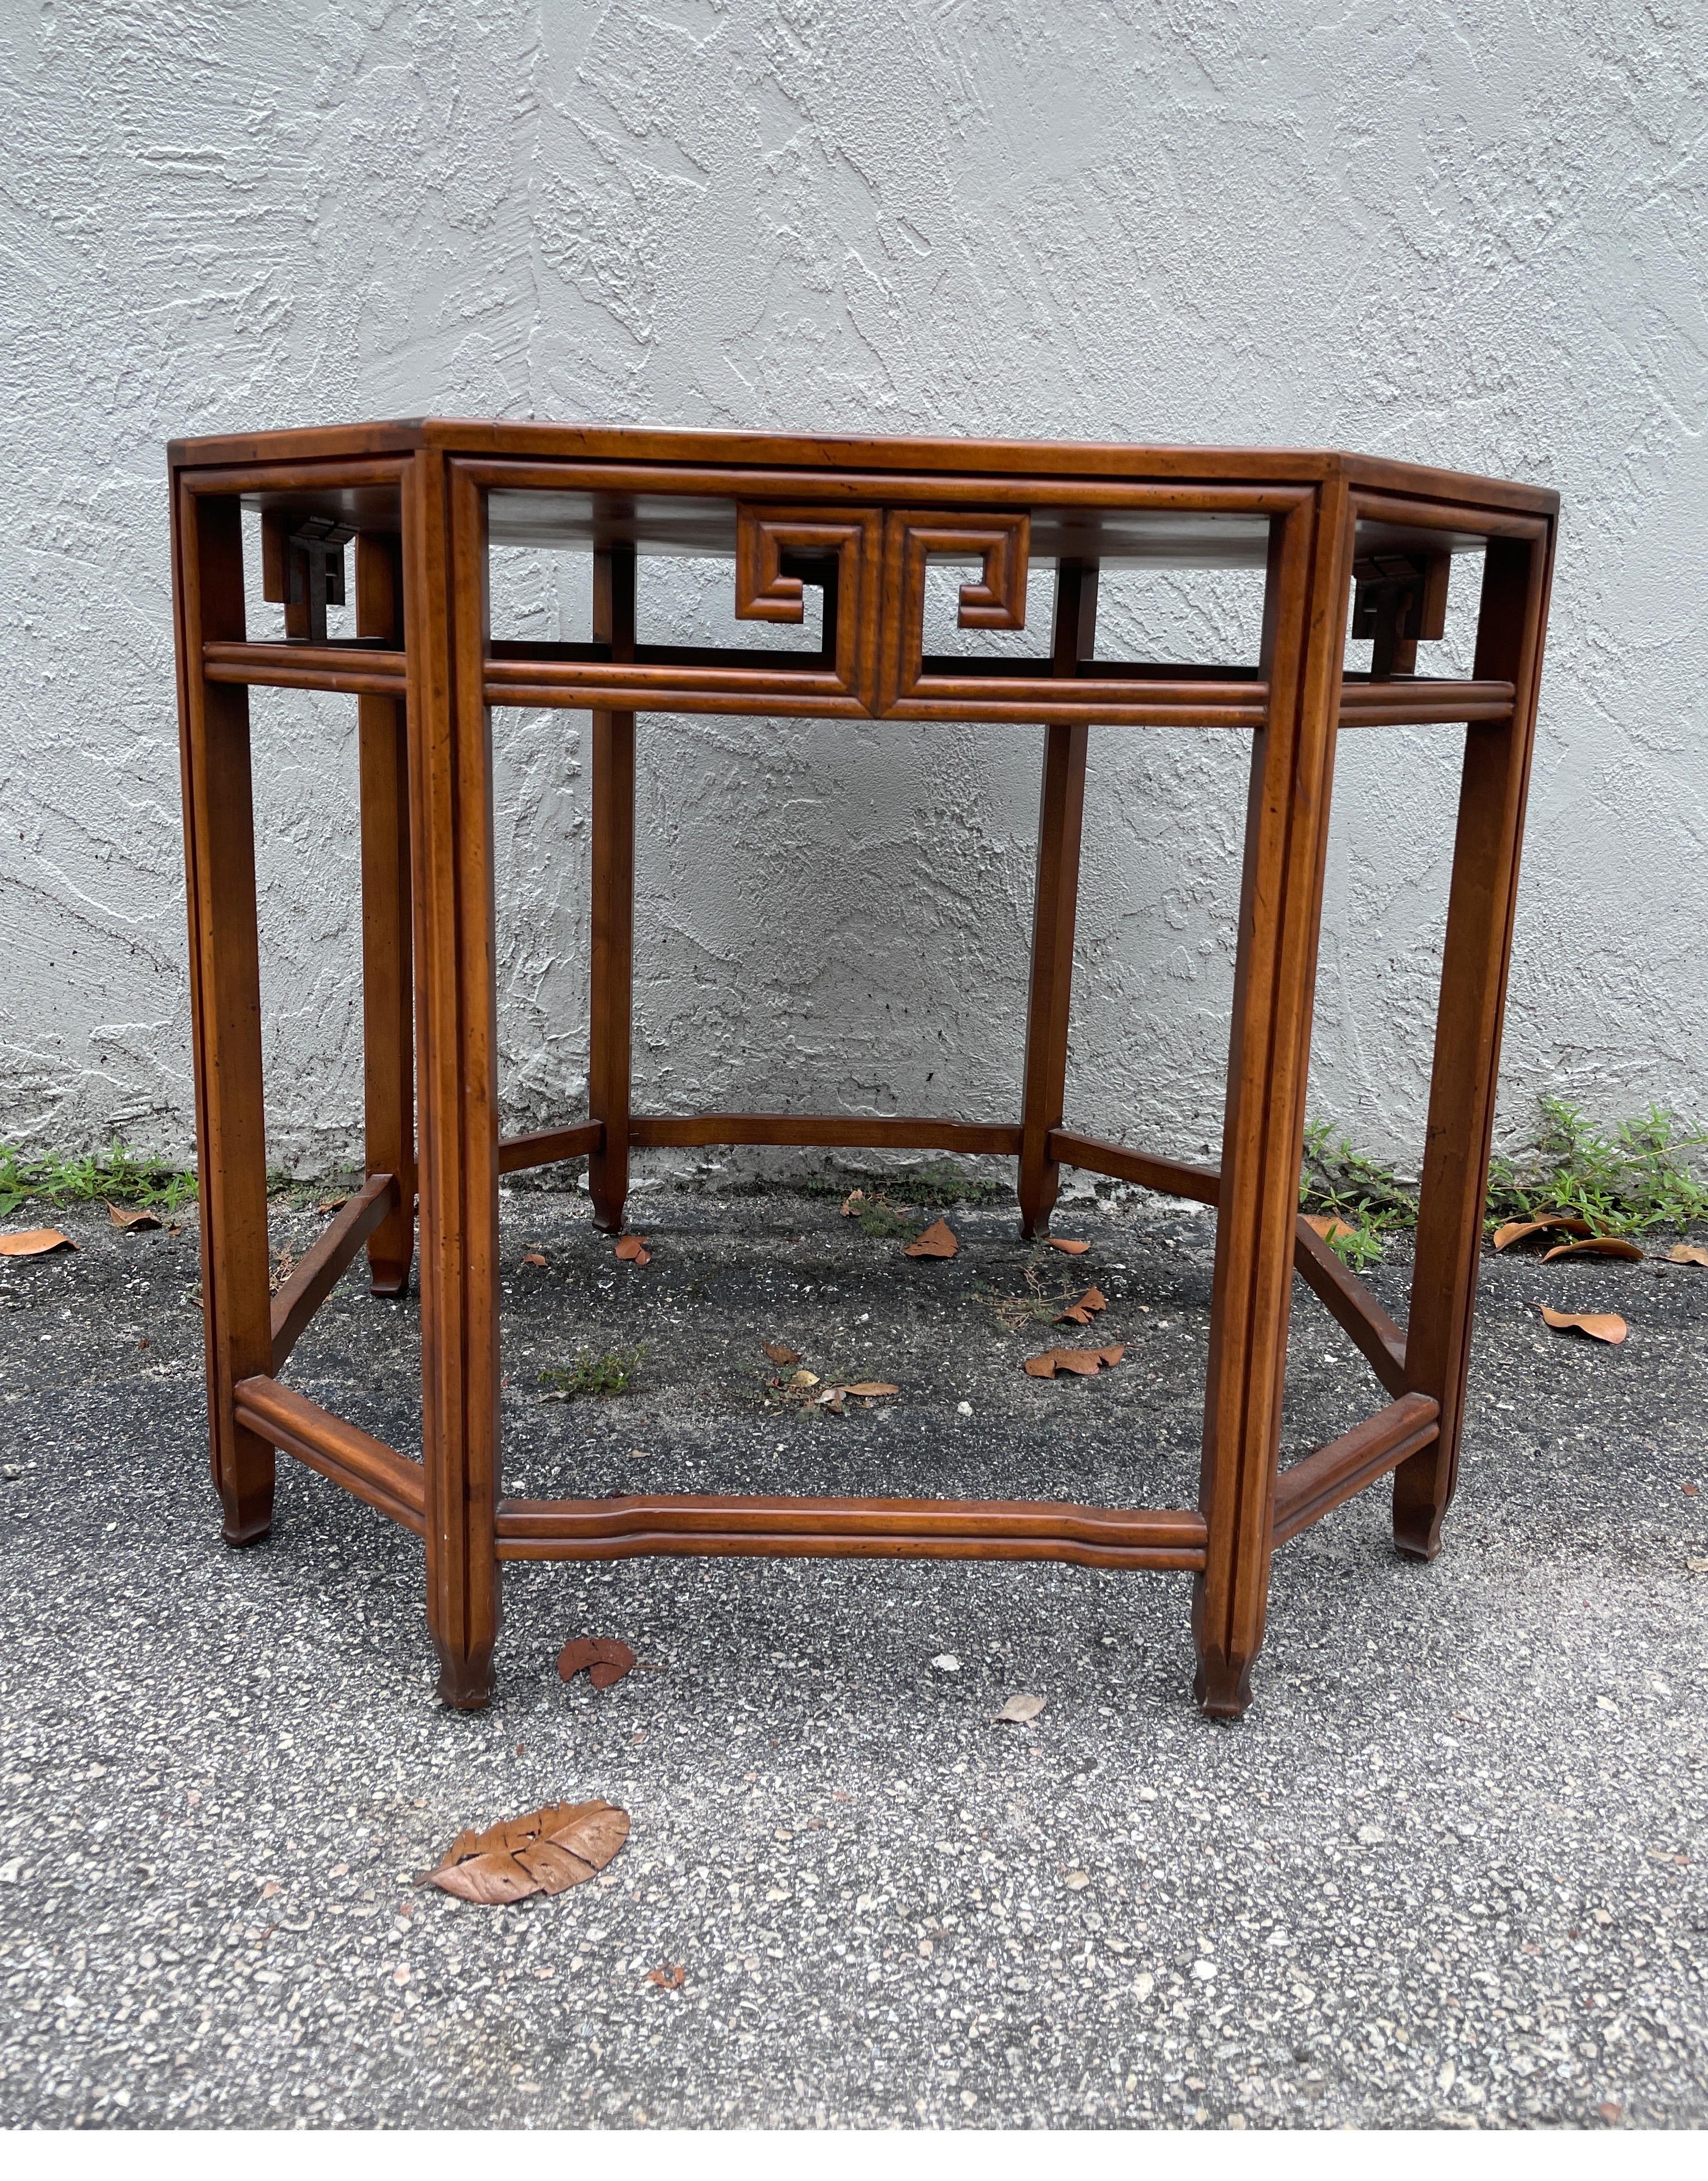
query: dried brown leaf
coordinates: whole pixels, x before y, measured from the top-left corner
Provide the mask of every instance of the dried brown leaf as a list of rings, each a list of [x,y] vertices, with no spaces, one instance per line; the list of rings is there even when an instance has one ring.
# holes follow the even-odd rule
[[[856,1189],[843,1201],[840,1207],[840,1214],[845,1217],[857,1216],[859,1209],[866,1201],[862,1190]]]
[[[780,1368],[800,1362],[799,1354],[784,1343],[773,1341],[763,1343],[763,1351],[772,1362]]]
[[[1580,1331],[1596,1339],[1610,1344],[1617,1344],[1626,1339],[1628,1328],[1625,1321],[1616,1314],[1575,1314],[1559,1311],[1543,1305],[1540,1313],[1545,1323],[1554,1329]]]
[[[78,1249],[80,1245],[59,1229],[39,1229],[0,1235],[0,1255],[25,1257],[41,1256],[63,1248]]]
[[[620,1262],[632,1262],[638,1267],[643,1267],[650,1262],[650,1254],[646,1246],[644,1239],[636,1234],[623,1234],[615,1244],[615,1256]]]
[[[808,1389],[819,1384],[820,1380],[818,1375],[803,1367],[793,1372],[789,1383],[792,1389]]]
[[[1088,1241],[1051,1235],[1045,1238],[1048,1246],[1068,1255],[1078,1256],[1086,1254],[1091,1246]]]
[[[1112,1367],[1123,1357],[1124,1346],[1115,1345],[1098,1350],[1078,1350],[1057,1347],[1024,1361],[1023,1367],[1028,1374],[1039,1378],[1053,1378],[1061,1372],[1077,1376],[1094,1376],[1101,1367]]]
[[[1331,1215],[1303,1215],[1306,1223],[1325,1242],[1332,1245],[1338,1239],[1353,1235],[1357,1230],[1349,1224]]]
[[[107,1208],[111,1224],[124,1233],[160,1228],[163,1223],[158,1214],[148,1207],[134,1207],[122,1206],[107,1201]]]
[[[349,1201],[347,1195],[339,1195],[320,1201],[317,1206],[317,1210],[322,1214],[330,1214],[344,1208]]]
[[[910,1257],[953,1258],[958,1252],[958,1239],[945,1220],[940,1217],[906,1247],[905,1254]]]
[[[1011,1723],[1028,1725],[1037,1719],[1045,1707],[1045,1699],[1041,1696],[1027,1692],[1017,1692],[1010,1697],[998,1713],[992,1715],[992,1723]]]
[[[672,1991],[681,1989],[686,1980],[686,1965],[681,1963],[664,1963],[654,1968],[647,1973],[644,1981],[664,1990]]]
[[[1623,1238],[1606,1235],[1593,1235],[1588,1239],[1557,1245],[1544,1252],[1543,1262],[1551,1262],[1562,1257],[1582,1256],[1601,1256],[1640,1262],[1645,1255],[1640,1246]]]
[[[467,1901],[489,1905],[507,1903],[537,1893],[554,1894],[585,1881],[606,1866],[625,1844],[631,1826],[627,1813],[600,1800],[576,1804],[552,1804],[477,1832],[461,1833],[436,1869],[419,1875],[417,1885],[431,1885]]]
[[[1079,1300],[1061,1313],[1055,1322],[1088,1325],[1094,1314],[1102,1311],[1107,1306],[1106,1300],[1096,1285],[1088,1289]]]
[[[1548,1231],[1561,1230],[1587,1237],[1594,1231],[1586,1220],[1565,1215],[1552,1215],[1533,1220],[1508,1222],[1496,1229],[1492,1239],[1494,1247],[1498,1252],[1530,1237]]]
[[[844,1389],[833,1386],[817,1396],[817,1404],[826,1408],[829,1412],[840,1416],[844,1413]]]
[[[544,1254],[537,1251],[525,1253],[521,1261],[524,1265],[543,1268],[547,1266],[548,1261]]]
[[[889,1382],[864,1381],[846,1386],[842,1390],[851,1395],[869,1400],[896,1395],[900,1390],[898,1386]]]
[[[1708,1251],[1696,1245],[1680,1242],[1673,1245],[1668,1254],[1669,1262],[1708,1267]]]
[[[586,1670],[593,1686],[601,1690],[613,1686],[633,1669],[636,1662],[633,1651],[620,1639],[603,1638],[571,1640],[560,1652],[557,1663],[559,1676],[567,1682]]]

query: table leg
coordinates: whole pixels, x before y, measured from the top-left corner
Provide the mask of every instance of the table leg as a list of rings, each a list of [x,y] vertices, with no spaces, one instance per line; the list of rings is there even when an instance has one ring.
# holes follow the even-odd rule
[[[588,1180],[596,1226],[606,1233],[620,1232],[628,1185],[632,1021],[632,940],[634,876],[635,717],[633,712],[598,710],[592,715],[592,879],[589,1092],[590,1117],[603,1124],[602,1147],[590,1155]],[[595,555],[594,638],[611,644],[613,660],[632,660],[635,650],[635,549],[620,546]]]
[[[372,1292],[383,1295],[401,1295],[408,1289],[415,1227],[414,1033],[411,954],[407,729],[405,704],[383,696],[364,695],[358,698],[361,856],[366,1171],[394,1173],[399,1183],[399,1202],[366,1244]],[[395,536],[363,532],[355,539],[357,636],[388,643],[401,635],[402,588],[399,541]]]
[[[1550,541],[1494,538],[1488,544],[1474,669],[1477,676],[1512,680],[1517,693],[1512,718],[1468,727],[1448,909],[1407,1344],[1408,1383],[1440,1402],[1439,1439],[1395,1471],[1393,1521],[1396,1546],[1406,1556],[1428,1560],[1440,1550],[1441,1523],[1456,1483],[1527,788],[1534,740],[1550,573]]]
[[[223,1509],[223,1537],[234,1546],[258,1543],[270,1530],[276,1466],[273,1447],[235,1421],[233,1389],[244,1378],[272,1372],[265,1129],[249,710],[245,687],[208,682],[201,668],[204,641],[245,637],[241,512],[237,499],[193,494],[182,488],[174,494],[174,522],[179,605],[179,677],[199,1168],[199,1205],[212,1470]]]
[[[1270,557],[1263,653],[1271,690],[1266,726],[1255,733],[1248,809],[1214,1275],[1199,1503],[1208,1525],[1206,1568],[1195,1582],[1192,1625],[1199,1662],[1194,1694],[1206,1714],[1236,1719],[1250,1703],[1250,1675],[1265,1624],[1317,944],[1351,556],[1346,489],[1336,484],[1280,523]]]
[[[1037,875],[1018,1181],[1022,1234],[1028,1240],[1046,1229],[1059,1192],[1060,1168],[1048,1150],[1049,1131],[1063,1124],[1074,940],[1088,732],[1083,724],[1055,723],[1047,726],[1040,803]],[[1062,561],[1058,567],[1053,649],[1054,671],[1071,678],[1079,660],[1093,654],[1099,571],[1095,561]]]
[[[419,1026],[421,1273],[427,1614],[440,1667],[438,1695],[455,1708],[476,1709],[489,1701],[500,1609],[495,1524],[499,1423],[497,1038],[490,727],[482,682],[487,632],[484,500],[478,489],[439,454],[426,451],[412,460],[404,493],[412,866],[419,902],[416,1017]]]

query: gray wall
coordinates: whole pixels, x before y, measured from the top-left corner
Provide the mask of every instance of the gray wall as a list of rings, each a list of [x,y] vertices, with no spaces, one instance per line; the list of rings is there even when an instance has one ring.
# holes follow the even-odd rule
[[[421,412],[1360,447],[1553,483],[1567,503],[1506,1052],[1504,1125],[1527,1127],[1538,1089],[1562,1085],[1606,1116],[1654,1098],[1708,1108],[1700,918],[1708,885],[1700,738],[1708,670],[1704,6],[1144,4],[1044,8],[1017,0],[660,0],[653,6],[0,2],[0,311],[10,430],[0,478],[1,1137],[72,1147],[107,1135],[182,1151],[191,1129],[163,445],[170,434]],[[1018,1068],[1040,732],[658,719],[643,723],[636,1089],[678,1107],[723,1099],[1005,1113]],[[1107,730],[1094,737],[1071,1096],[1085,1123],[1189,1149],[1218,1133],[1244,758],[1242,737]],[[1448,730],[1347,738],[1326,902],[1313,1110],[1407,1159],[1419,1143],[1457,760]],[[353,708],[264,692],[255,701],[273,1156],[310,1168],[348,1150],[359,1107]],[[503,1037],[515,1120],[574,1113],[584,1091],[587,759],[578,715],[498,715]],[[1110,626],[1148,646],[1249,643],[1250,586],[1185,577],[1119,588]],[[548,632],[578,612],[584,575],[506,555],[496,583],[506,624]],[[658,627],[726,626],[728,573],[678,565],[647,594]]]

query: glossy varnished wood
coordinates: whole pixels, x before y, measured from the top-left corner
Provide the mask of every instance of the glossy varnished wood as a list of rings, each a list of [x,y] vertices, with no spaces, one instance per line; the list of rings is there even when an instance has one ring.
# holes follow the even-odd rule
[[[1538,489],[1342,454],[893,440],[418,421],[177,444],[173,449],[174,554],[212,1445],[228,1538],[250,1543],[267,1528],[275,1448],[289,1452],[425,1538],[429,1621],[447,1703],[477,1706],[490,1696],[501,1559],[618,1557],[654,1553],[1035,1558],[1191,1573],[1200,1704],[1224,1718],[1247,1704],[1275,1548],[1391,1471],[1397,1545],[1419,1559],[1435,1551],[1457,1461],[1500,1031],[1557,503]],[[631,1148],[729,1143],[930,1150],[1016,1157],[1023,1230],[1044,1230],[1067,1165],[1214,1205],[1218,1223],[1199,1508],[1154,1512],[1040,1503],[680,1495],[508,1503],[498,1498],[497,1181],[500,1173],[585,1156],[598,1223],[621,1225]],[[636,715],[656,710],[1040,727],[1044,739],[1026,1062],[1013,1117],[631,1112]],[[1459,724],[1467,733],[1412,1305],[1403,1328],[1297,1213],[1298,1185],[1326,825],[1337,733],[1402,724]],[[1221,1168],[1167,1158],[1068,1127],[1065,1094],[1088,735],[1100,727],[1212,726],[1251,733],[1253,752]],[[269,1302],[247,685],[328,690],[359,699],[367,1179]],[[592,713],[589,1115],[499,1141],[489,707],[561,706]],[[423,1456],[416,1463],[280,1383],[291,1346],[365,1241],[379,1292],[407,1285],[420,1195]],[[1097,658],[1099,577],[1126,564],[1263,570],[1261,657],[1240,665]],[[1350,1335],[1388,1400],[1361,1424],[1281,1468],[1281,1398],[1295,1273]],[[584,640],[493,641],[486,594],[488,539],[591,552],[597,609]],[[725,557],[752,647],[642,644],[634,620],[637,557],[672,551]],[[1055,567],[1055,623],[1047,653],[925,650],[926,570],[956,564],[962,629],[1022,629],[1029,568]],[[356,533],[356,636],[338,640],[289,595],[290,555],[318,553],[330,522]],[[1449,560],[1485,555],[1476,665],[1466,681],[1417,674],[1417,656],[1440,632]],[[284,640],[245,630],[240,510],[260,512],[264,597],[284,606]],[[1368,583],[1374,672],[1342,671],[1353,570]],[[767,649],[765,624],[800,624],[807,588],[823,598],[818,649]]]

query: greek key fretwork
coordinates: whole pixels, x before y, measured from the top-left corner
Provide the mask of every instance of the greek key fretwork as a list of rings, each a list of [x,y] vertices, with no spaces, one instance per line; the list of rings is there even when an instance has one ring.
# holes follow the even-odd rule
[[[735,612],[737,618],[799,625],[804,621],[804,590],[809,583],[823,588],[822,657],[845,688],[869,708],[874,685],[881,517],[876,511],[829,511],[741,502],[736,510]]]
[[[881,699],[885,709],[913,693],[921,674],[927,562],[932,555],[963,560],[976,555],[982,565],[979,577],[960,587],[958,624],[962,628],[1022,629],[1024,626],[1031,523],[1026,513],[941,516],[928,511],[892,511],[887,517],[884,546],[884,587],[890,613],[883,656]]]

